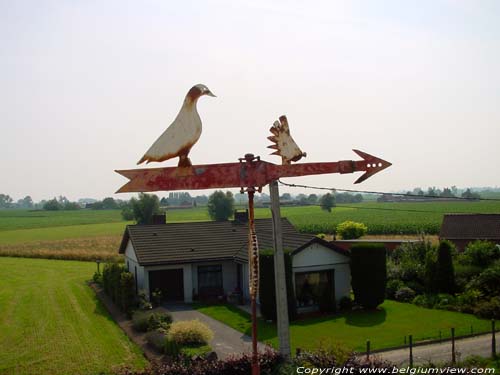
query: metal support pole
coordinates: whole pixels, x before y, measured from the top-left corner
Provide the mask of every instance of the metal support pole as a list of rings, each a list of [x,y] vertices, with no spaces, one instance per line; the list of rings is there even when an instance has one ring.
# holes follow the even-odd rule
[[[411,369],[413,366],[413,340],[412,335],[409,335],[409,365]]]
[[[249,267],[251,307],[252,323],[252,375],[259,375],[260,373],[258,358],[257,339],[257,323],[256,300],[258,284],[258,269],[259,265],[257,240],[255,231],[254,214],[254,195],[255,191],[249,188],[248,192],[249,220]]]
[[[455,364],[456,360],[455,343],[455,328],[451,328],[451,333],[452,351],[452,363]]]
[[[366,343],[366,360],[368,361],[370,358],[370,340],[367,340]]]
[[[492,353],[492,357],[495,358],[496,358],[496,340],[495,333],[496,335],[495,324],[495,320],[493,319],[491,320],[492,334],[492,347],[491,349]]]
[[[279,350],[281,355],[287,360],[290,358],[291,354],[288,311],[287,294],[286,275],[284,258],[280,208],[278,183],[274,180],[269,184],[270,193],[273,229],[274,259],[275,288],[276,296],[277,326],[277,330],[279,341]]]

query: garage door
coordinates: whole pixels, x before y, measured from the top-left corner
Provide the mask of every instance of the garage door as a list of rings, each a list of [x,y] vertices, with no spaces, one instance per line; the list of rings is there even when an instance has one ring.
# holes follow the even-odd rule
[[[171,269],[169,270],[149,271],[149,280],[150,294],[157,289],[160,289],[165,301],[183,301],[184,299],[183,273],[183,269]]]

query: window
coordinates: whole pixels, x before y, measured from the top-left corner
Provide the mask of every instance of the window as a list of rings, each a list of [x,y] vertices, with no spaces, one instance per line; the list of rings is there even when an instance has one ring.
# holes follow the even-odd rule
[[[223,289],[222,274],[222,265],[211,265],[209,266],[198,266],[198,289],[206,288]]]
[[[295,281],[296,297],[298,306],[301,307],[313,306],[318,305],[321,297],[325,290],[333,287],[333,270],[328,270],[324,271],[319,271],[296,273],[295,276]]]

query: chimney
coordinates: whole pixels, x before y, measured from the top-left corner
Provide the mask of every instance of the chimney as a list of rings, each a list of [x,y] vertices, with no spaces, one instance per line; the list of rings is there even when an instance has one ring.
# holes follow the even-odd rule
[[[156,214],[152,216],[152,224],[155,225],[162,225],[166,224],[166,213],[162,213],[164,214]]]
[[[234,223],[237,224],[244,224],[248,222],[248,209],[247,209],[243,211],[234,210]]]

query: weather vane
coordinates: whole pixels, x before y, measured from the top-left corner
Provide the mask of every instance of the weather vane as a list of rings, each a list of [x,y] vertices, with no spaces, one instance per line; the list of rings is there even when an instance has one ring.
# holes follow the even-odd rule
[[[249,284],[252,313],[252,375],[259,374],[257,343],[257,329],[256,302],[259,280],[259,251],[254,222],[254,194],[265,186],[283,177],[291,177],[335,173],[344,174],[365,171],[354,183],[360,183],[376,173],[390,166],[389,162],[358,150],[353,150],[362,160],[343,160],[335,162],[327,162],[291,164],[306,156],[292,138],[286,116],[281,116],[270,129],[272,135],[267,138],[274,143],[269,148],[277,150],[271,154],[281,156],[283,164],[277,165],[264,161],[250,153],[234,163],[192,165],[188,156],[191,149],[201,136],[202,124],[196,106],[198,99],[204,95],[215,96],[205,85],[199,84],[192,87],[187,94],[179,113],[173,122],[153,144],[138,163],[159,162],[179,157],[178,167],[149,168],[145,169],[117,170],[117,172],[130,180],[116,192],[120,193],[207,189],[214,188],[240,188],[242,193],[247,192],[249,199],[249,239],[248,246],[249,268]]]

